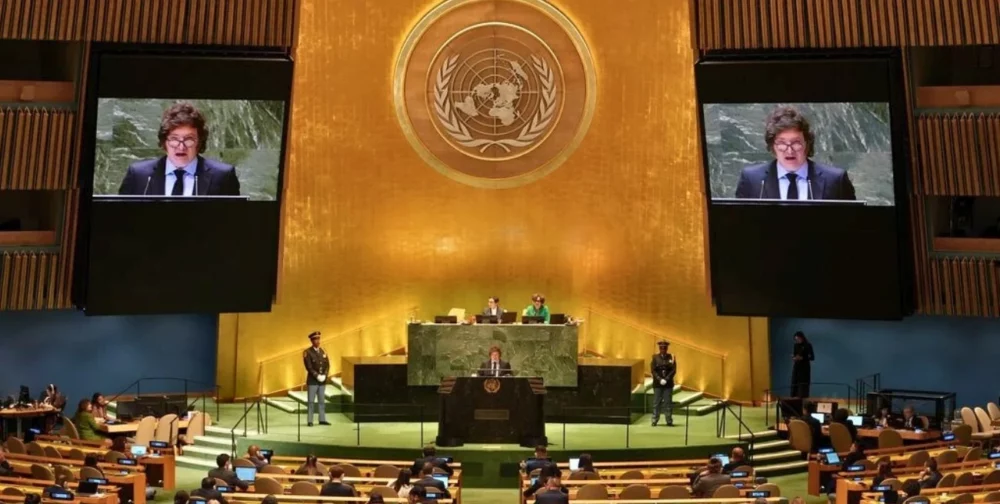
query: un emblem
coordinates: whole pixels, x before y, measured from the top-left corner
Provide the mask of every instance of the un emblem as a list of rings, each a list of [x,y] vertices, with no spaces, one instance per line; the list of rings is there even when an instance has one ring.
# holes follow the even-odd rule
[[[409,142],[431,166],[454,180],[478,187],[497,188],[515,187],[539,179],[558,167],[582,141],[593,115],[596,98],[596,80],[591,55],[583,37],[567,17],[544,0],[447,0],[425,15],[406,38],[395,68],[394,97],[398,117]]]
[[[499,391],[501,387],[501,383],[499,379],[491,378],[483,381],[483,385],[486,392],[490,394],[495,394]]]

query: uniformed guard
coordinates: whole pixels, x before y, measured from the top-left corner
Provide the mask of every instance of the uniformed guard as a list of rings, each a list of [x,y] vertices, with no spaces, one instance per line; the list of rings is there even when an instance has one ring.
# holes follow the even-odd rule
[[[668,341],[660,339],[658,343],[659,352],[653,355],[651,361],[651,373],[653,380],[654,396],[652,426],[657,426],[659,419],[661,405],[665,405],[665,416],[667,426],[673,426],[672,407],[672,395],[677,363],[673,356],[667,352],[669,345]]]
[[[318,400],[319,424],[324,425],[331,425],[326,421],[325,412],[325,384],[330,366],[328,356],[320,346],[320,331],[315,331],[309,335],[312,346],[303,352],[304,364],[307,372],[308,426],[313,426],[313,413],[314,405]]]

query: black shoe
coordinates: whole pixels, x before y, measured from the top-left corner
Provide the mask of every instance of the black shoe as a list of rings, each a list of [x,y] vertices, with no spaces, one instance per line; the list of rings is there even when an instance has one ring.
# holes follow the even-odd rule
[[[320,421],[319,424],[322,425],[328,426],[331,425],[329,422],[325,421]]]
[[[652,422],[651,426],[654,427],[658,426],[657,425],[657,422],[653,421],[655,422]]]
[[[665,424],[669,427],[673,427],[674,425],[672,421],[670,421]]]
[[[311,427],[314,425],[312,424],[314,423],[311,422],[307,423],[308,428],[309,427]]]

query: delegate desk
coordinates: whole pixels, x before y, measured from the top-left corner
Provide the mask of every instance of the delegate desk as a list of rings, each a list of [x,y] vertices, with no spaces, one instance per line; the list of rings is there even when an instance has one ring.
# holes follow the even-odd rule
[[[516,376],[541,376],[548,387],[576,387],[578,383],[578,351],[579,327],[575,325],[521,324],[426,324],[414,323],[408,325],[408,337],[407,386],[437,386],[447,377],[468,376],[477,371],[482,363],[489,359],[488,351],[491,346],[501,347],[503,360],[509,362]]]
[[[881,457],[888,456],[894,467],[904,466],[911,455],[920,451],[927,451],[932,458],[942,451],[949,449],[954,442],[939,441],[930,443],[914,444],[903,447],[878,449],[865,451],[866,458],[876,464]],[[820,495],[821,480],[824,474],[841,472],[841,464],[830,465],[823,463],[816,454],[812,454],[808,463],[807,494],[812,495]],[[842,461],[848,453],[839,453]],[[965,448],[960,445],[955,448]]]
[[[336,503],[355,504],[366,504],[370,501],[368,497],[337,497],[315,496],[293,495],[283,494],[285,495],[275,495],[278,502],[282,502],[298,504],[324,504],[328,503],[332,504]],[[241,493],[227,493],[223,495],[229,503],[238,502],[253,504],[259,504],[266,496],[265,494],[247,493]],[[390,503],[399,503],[404,504],[408,503],[408,499],[395,497],[396,498],[385,498],[383,502]],[[434,501],[436,504],[452,504],[458,501],[450,499],[439,499]]]
[[[38,418],[43,418],[52,415],[59,415],[60,411],[48,405],[40,405],[35,407],[23,408],[4,408],[0,409],[0,439],[6,439],[9,435],[13,435],[17,437],[22,437],[24,431],[23,426],[23,420]],[[10,432],[7,426],[7,422],[13,420],[16,425],[14,432]]]
[[[149,484],[153,486],[158,486],[166,490],[173,490],[176,486],[176,460],[171,450],[160,453],[150,454],[137,459],[139,465],[145,467]],[[68,444],[50,441],[35,441],[43,447],[52,446],[64,457],[70,457],[73,450],[79,450],[85,454],[93,454],[102,459],[109,449],[105,447],[98,447],[87,444]],[[72,443],[77,440],[66,439],[66,443]]]
[[[258,479],[267,478],[277,481],[287,493],[291,492],[292,485],[302,481],[313,483],[318,492],[329,479],[329,476],[316,475],[316,476],[269,473],[258,474]],[[390,486],[397,478],[365,477],[355,477],[345,476],[342,482],[352,485],[360,496],[369,496],[373,488],[379,486]],[[448,491],[456,500],[460,500],[461,485],[459,479],[452,477],[448,480]],[[256,492],[256,487],[252,484],[248,491]]]
[[[941,438],[941,431],[935,430],[922,431],[920,432],[909,430],[901,430],[897,430],[904,441],[917,442],[927,442],[937,440]],[[863,438],[870,438],[877,439],[879,435],[884,429],[870,428],[858,428],[858,437]],[[782,422],[777,425],[778,432],[788,432],[787,424]],[[829,425],[822,425],[822,435],[829,437]]]
[[[380,466],[391,466],[399,469],[412,467],[414,461],[388,460],[349,459],[331,458],[326,458],[320,457],[317,461],[328,469],[334,465],[351,465],[359,469],[364,476],[373,476],[376,469]],[[291,456],[276,456],[272,457],[270,466],[279,467],[288,474],[293,474],[301,465],[305,463],[305,457]],[[456,461],[448,464],[453,470],[453,478],[459,479],[462,471],[462,464]]]
[[[32,494],[41,495],[46,488],[55,484],[49,481],[15,477],[0,477],[0,493],[10,488],[19,490],[25,494]],[[104,486],[99,488],[100,494],[89,496],[82,496],[74,494],[77,486],[74,482],[66,485],[67,489],[73,491],[75,499],[84,504],[124,504],[119,497],[116,487]]]
[[[109,483],[121,489],[120,496],[124,502],[133,501],[134,504],[145,504],[145,491],[147,484],[147,478],[141,467],[125,466],[109,463],[99,463],[100,468]],[[60,465],[68,467],[77,479],[80,479],[80,469],[83,465],[83,461],[68,459],[58,459],[17,454],[7,454],[7,458],[15,473],[26,476],[32,476],[31,467],[34,463],[51,466]]]
[[[836,497],[836,504],[856,504],[861,497],[862,492],[869,492],[876,471],[857,473],[838,473],[835,491]],[[942,475],[968,473],[972,474],[976,485],[981,486],[984,477],[988,474],[994,472],[993,464],[983,465],[980,460],[972,463],[948,464],[940,467]],[[907,468],[896,473],[896,478],[903,482],[909,479],[916,479],[922,468]],[[922,494],[930,490],[921,490]],[[943,490],[950,491],[951,487]],[[861,478],[860,482],[854,478]]]
[[[927,497],[930,503],[940,503],[949,502],[959,495],[967,493],[972,494],[975,502],[983,502],[985,497],[990,494],[996,492],[1000,492],[1000,484],[994,484],[990,485],[979,485],[958,487],[927,489],[921,491],[921,497]],[[865,504],[883,504],[880,500],[882,492],[863,492],[860,499],[860,503]],[[904,502],[902,496],[898,502]]]
[[[140,422],[136,420],[137,421],[108,423],[104,422],[99,422],[99,430],[105,434],[114,435],[131,435],[136,433]],[[186,430],[189,424],[189,420],[178,420],[178,430],[182,431]]]

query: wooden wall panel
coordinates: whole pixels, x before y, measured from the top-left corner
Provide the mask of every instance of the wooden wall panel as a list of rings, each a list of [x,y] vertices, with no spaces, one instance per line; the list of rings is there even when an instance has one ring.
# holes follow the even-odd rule
[[[698,49],[803,48],[821,48],[1000,44],[1000,2],[994,0],[692,0],[697,21],[694,25]],[[759,30],[746,30],[746,26],[759,27]]]
[[[0,257],[0,311],[69,308],[70,304],[68,299],[58,299],[54,287],[60,284],[58,265],[61,254],[40,252],[5,252]]]
[[[1000,113],[956,113],[952,114],[925,114],[917,116],[917,122],[915,138],[917,156],[913,160],[916,171],[912,180],[920,182],[912,187],[919,195],[967,196],[983,196],[1000,197]]]
[[[0,190],[51,190],[66,189],[75,185],[75,181],[70,181],[68,175],[75,138],[76,114],[73,110],[29,108],[0,108]]]
[[[926,272],[931,278],[933,299],[923,298],[919,299],[921,306],[920,312],[925,314],[963,316],[1000,317],[1000,295],[997,285],[999,280],[997,270],[1000,265],[996,260],[979,257],[949,257],[947,258],[930,258]]]
[[[0,39],[12,39],[227,45],[268,47],[292,47],[294,40],[294,21],[298,0],[0,0]]]

